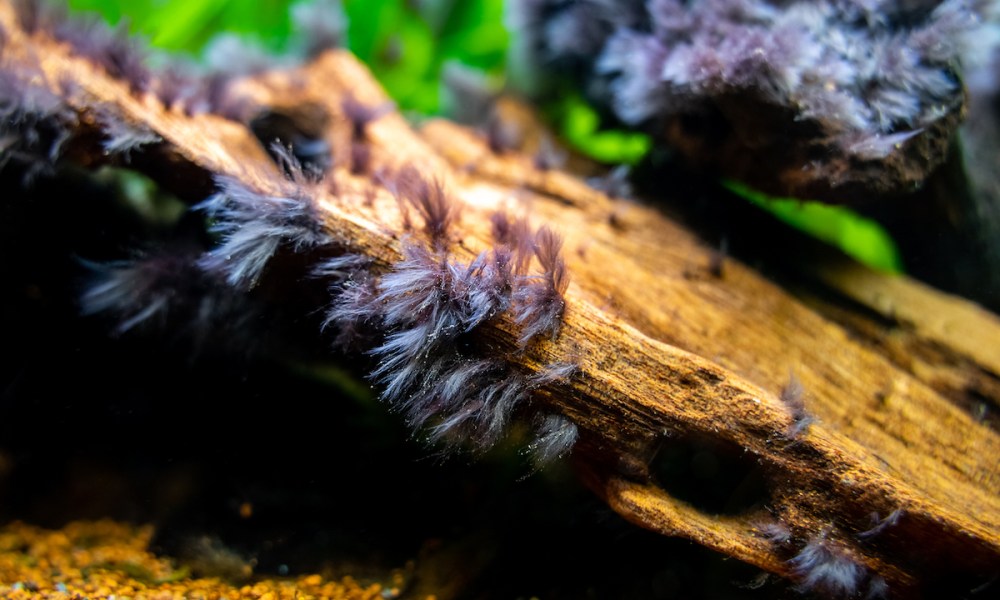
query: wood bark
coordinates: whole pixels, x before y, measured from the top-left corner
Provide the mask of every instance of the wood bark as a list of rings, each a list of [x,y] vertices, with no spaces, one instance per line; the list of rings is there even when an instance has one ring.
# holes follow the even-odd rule
[[[412,165],[443,182],[463,208],[456,258],[468,260],[490,245],[489,216],[500,207],[527,214],[534,224],[549,223],[563,234],[571,279],[560,337],[516,352],[517,326],[507,317],[486,327],[486,340],[521,369],[536,372],[552,362],[574,362],[580,369],[567,385],[552,388],[533,401],[533,409],[551,408],[573,419],[582,434],[571,456],[585,482],[628,520],[665,535],[681,536],[781,576],[800,581],[804,575],[789,562],[809,541],[820,540],[888,582],[892,597],[914,597],[936,580],[953,574],[984,575],[1000,570],[1000,435],[974,409],[1000,402],[1000,319],[976,306],[900,278],[892,278],[817,255],[799,265],[817,282],[798,298],[738,261],[729,258],[718,273],[716,250],[651,206],[610,198],[566,171],[537,169],[530,157],[514,152],[494,154],[478,133],[439,119],[415,129],[393,112],[368,125],[374,174]],[[279,193],[285,179],[262,145],[245,125],[211,115],[190,116],[163,106],[153,95],[139,94],[41,33],[29,36],[20,31],[9,4],[1,3],[0,21],[7,33],[4,61],[40,69],[48,86],[77,112],[83,127],[95,127],[98,110],[157,133],[164,141],[132,163],[163,185],[195,201],[210,191],[211,176],[231,176],[264,193]],[[263,74],[234,84],[234,88],[260,110],[295,115],[307,108],[330,117],[323,136],[334,148],[336,194],[321,189],[323,217],[330,233],[384,270],[400,260],[403,219],[393,195],[375,177],[351,175],[344,163],[351,133],[341,105],[346,93],[371,106],[389,101],[367,70],[346,52],[329,52],[301,68]],[[673,497],[654,468],[663,446],[698,439],[750,463],[765,481],[761,501],[743,512],[715,514]],[[806,408],[816,422],[795,436],[796,418],[778,396],[792,373],[804,384]],[[100,148],[81,137],[71,153],[84,165],[100,163]],[[902,509],[900,521],[875,538],[857,535],[871,529],[870,514],[883,518]],[[789,539],[776,541],[765,534],[773,523],[787,528]],[[982,397],[980,404],[959,401],[970,386]]]

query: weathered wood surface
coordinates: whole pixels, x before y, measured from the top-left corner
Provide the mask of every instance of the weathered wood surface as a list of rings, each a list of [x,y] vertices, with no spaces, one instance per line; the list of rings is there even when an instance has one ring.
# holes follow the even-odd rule
[[[967,512],[979,501],[996,502],[997,454],[995,434],[927,389],[934,373],[919,368],[910,374],[892,363],[888,352],[878,354],[737,263],[727,262],[722,279],[709,274],[714,250],[649,209],[619,201],[613,203],[563,175],[525,172],[524,162],[513,159],[488,157],[471,136],[463,154],[460,130],[439,121],[423,130],[459,166],[477,157],[478,174],[540,193],[529,198],[536,213],[552,207],[546,218],[567,224],[566,209],[545,201],[547,195],[590,211],[592,217],[563,226],[570,246],[581,249],[572,265],[574,280],[589,293],[589,302],[631,323],[649,337],[695,353],[729,369],[726,384],[739,375],[774,392],[781,388],[791,370],[804,382],[810,409],[818,416],[817,429],[848,438],[813,447],[824,448],[806,470],[816,476],[825,469],[818,460],[829,460],[830,478],[798,479],[771,490],[773,509],[788,501],[789,522],[810,521],[815,532],[830,523],[856,522],[859,515],[874,511],[885,517],[895,502],[913,516],[913,494],[943,495],[935,508],[927,507],[926,520],[937,510]],[[887,306],[914,301],[911,307],[895,309],[904,333],[924,347],[933,345],[947,356],[965,358],[995,382],[997,371],[989,365],[999,337],[996,317],[967,302],[938,293],[909,280],[879,275],[832,260],[811,266],[836,291],[883,313]],[[700,514],[657,491],[610,477],[594,485],[607,485],[611,505],[666,533],[687,535],[721,550],[745,557],[737,540],[747,538],[747,519],[722,520]],[[720,431],[735,425],[729,418],[751,412],[728,396],[723,383],[703,401],[720,403],[726,415],[714,415],[693,429],[729,439],[744,448],[755,448],[745,437]],[[773,444],[773,429],[758,446],[782,469],[795,470],[803,465],[790,457],[805,448]],[[871,505],[852,515],[864,502],[848,501],[849,490],[869,488],[869,493],[896,498],[888,504]],[[690,388],[682,392],[662,390],[659,397],[677,399],[670,412],[691,404],[699,392]],[[959,490],[950,479],[962,470],[973,489]],[[840,500],[817,493],[828,487],[840,487]],[[996,531],[996,505],[982,531]],[[802,508],[812,502],[826,508],[810,515]],[[696,370],[672,366],[674,379]],[[623,378],[642,381],[642,375],[633,372]],[[689,383],[712,384],[693,376]],[[681,417],[692,426],[695,416]],[[866,460],[872,470],[861,474]]]
[[[745,266],[729,259],[720,278],[711,271],[714,250],[652,208],[608,198],[567,173],[537,170],[528,156],[491,153],[479,135],[440,120],[415,130],[397,113],[369,125],[374,172],[409,164],[442,181],[464,208],[455,257],[470,260],[489,245],[489,215],[502,206],[527,213],[534,223],[549,222],[564,235],[571,279],[564,325],[557,341],[535,344],[522,354],[515,351],[516,327],[507,317],[488,324],[485,336],[528,371],[552,362],[573,361],[581,368],[568,385],[546,392],[533,406],[551,406],[572,419],[582,431],[572,456],[586,482],[624,517],[662,534],[682,536],[792,580],[803,577],[788,561],[810,540],[824,539],[844,555],[887,580],[894,598],[915,595],[928,581],[955,573],[985,574],[1000,569],[1000,435],[935,391],[927,369],[904,370],[885,347],[863,342]],[[279,193],[286,180],[248,128],[212,115],[190,116],[164,108],[152,95],[140,95],[42,35],[24,36],[7,3],[2,3],[0,21],[8,32],[4,61],[37,61],[49,86],[71,104],[85,124],[94,122],[97,107],[152,130],[165,141],[135,165],[189,199],[197,200],[211,174],[232,176],[264,192]],[[702,436],[753,458],[766,478],[766,505],[743,514],[714,516],[675,499],[661,489],[649,466],[662,442]],[[904,328],[950,355],[963,357],[996,381],[997,318],[935,293],[911,295],[882,278],[864,280],[818,269],[824,278],[857,301],[879,307],[869,290],[885,289]],[[388,101],[365,68],[347,53],[333,52],[300,69],[267,74],[239,83],[240,91],[262,108],[292,113],[305,104],[331,116],[327,137],[337,159],[350,130],[340,104],[346,92],[369,106]],[[337,195],[319,188],[329,232],[385,269],[400,260],[402,220],[395,198],[375,180],[352,175],[339,163],[335,168]],[[799,436],[787,436],[795,418],[778,397],[791,372],[804,384],[806,408],[817,420]],[[905,512],[897,524],[871,540],[856,536],[871,527],[870,513],[885,517],[899,508]],[[791,539],[777,544],[761,535],[767,522],[787,526]]]

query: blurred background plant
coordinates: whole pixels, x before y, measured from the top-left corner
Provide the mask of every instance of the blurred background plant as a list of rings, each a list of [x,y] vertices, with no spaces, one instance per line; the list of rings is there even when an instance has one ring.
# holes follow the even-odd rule
[[[341,11],[346,20],[348,48],[368,65],[403,110],[424,114],[439,113],[441,70],[448,61],[455,60],[495,76],[503,75],[509,36],[503,21],[504,0],[347,0],[319,2],[328,11]],[[218,33],[238,34],[277,55],[292,50],[295,44],[295,8],[317,2],[278,0],[68,0],[73,11],[95,11],[113,24],[125,19],[131,32],[144,36],[156,48],[199,55]]]

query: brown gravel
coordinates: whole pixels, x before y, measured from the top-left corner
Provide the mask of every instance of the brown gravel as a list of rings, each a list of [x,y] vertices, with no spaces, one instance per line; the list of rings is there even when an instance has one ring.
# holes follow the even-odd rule
[[[225,600],[309,600],[314,599],[381,600],[398,596],[399,588],[376,584],[364,585],[347,576],[335,582],[314,574],[295,578],[275,579],[262,578],[246,585],[236,586],[216,578],[191,578],[186,568],[178,567],[171,559],[156,556],[147,549],[154,530],[151,526],[136,526],[108,520],[82,522],[72,522],[57,531],[16,522],[0,527],[0,598],[7,600],[45,599],[60,600],[100,599],[117,600]]]

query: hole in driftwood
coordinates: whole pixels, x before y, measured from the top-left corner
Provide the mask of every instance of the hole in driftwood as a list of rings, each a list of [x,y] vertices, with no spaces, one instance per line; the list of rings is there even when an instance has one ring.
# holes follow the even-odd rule
[[[759,507],[768,501],[769,497],[767,482],[762,469],[754,455],[735,445],[714,440],[702,435],[677,433],[664,439],[650,463],[650,472],[658,483],[666,492],[705,513],[731,515],[742,514]]]
[[[330,145],[326,140],[324,134],[330,123],[329,115],[323,108],[315,105],[305,105],[290,109],[270,109],[260,113],[251,120],[249,127],[279,165],[283,162],[275,155],[273,147],[275,143],[290,150],[293,157],[298,160],[306,173],[325,174],[332,165],[332,153]]]

